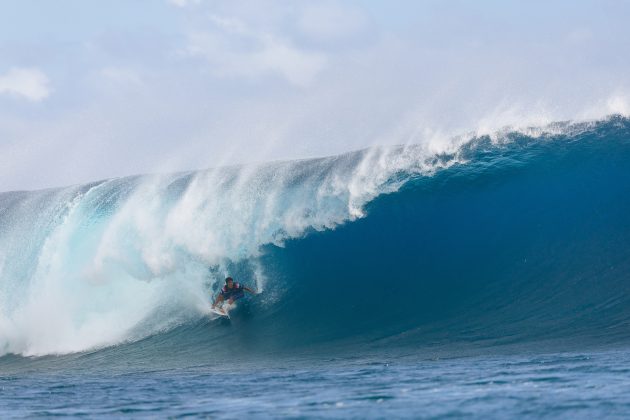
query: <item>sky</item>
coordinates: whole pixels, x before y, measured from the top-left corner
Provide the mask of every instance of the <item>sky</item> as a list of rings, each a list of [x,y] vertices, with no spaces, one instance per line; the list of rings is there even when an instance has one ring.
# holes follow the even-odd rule
[[[437,150],[453,136],[471,132],[484,134],[506,126],[521,127],[563,120],[583,120],[630,112],[630,1],[518,1],[478,0],[305,1],[116,0],[87,2],[80,0],[0,0],[0,191],[48,188],[136,174],[198,169],[231,164],[332,155],[375,145],[425,143]]]

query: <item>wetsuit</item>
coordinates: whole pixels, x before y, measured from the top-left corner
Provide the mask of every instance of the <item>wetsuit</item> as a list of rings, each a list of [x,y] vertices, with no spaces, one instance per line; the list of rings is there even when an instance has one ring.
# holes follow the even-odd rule
[[[240,284],[235,282],[232,288],[228,288],[226,284],[221,290],[221,294],[226,301],[230,299],[234,301],[238,300],[244,296],[244,287]]]

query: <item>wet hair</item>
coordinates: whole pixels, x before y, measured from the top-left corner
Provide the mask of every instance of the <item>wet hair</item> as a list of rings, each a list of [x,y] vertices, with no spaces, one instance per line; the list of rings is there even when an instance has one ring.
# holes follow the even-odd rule
[[[225,280],[226,285],[229,281],[233,281],[232,277],[227,277]]]

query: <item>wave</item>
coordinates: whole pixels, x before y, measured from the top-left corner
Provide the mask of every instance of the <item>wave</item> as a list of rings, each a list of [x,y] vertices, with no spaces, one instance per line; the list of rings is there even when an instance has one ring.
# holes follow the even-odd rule
[[[605,120],[581,124],[560,123],[541,128],[454,139],[452,147],[438,154],[421,145],[369,149],[333,157],[174,174],[113,179],[80,186],[32,192],[0,193],[0,352],[27,356],[70,353],[101,349],[102,358],[114,351],[136,352],[155,347],[219,354],[241,348],[273,351],[298,346],[353,346],[414,347],[436,343],[473,343],[487,345],[530,342],[552,338],[616,343],[630,338],[630,169],[630,120],[614,116]],[[208,319],[209,298],[227,274],[264,291],[262,295],[239,307],[230,327]]]

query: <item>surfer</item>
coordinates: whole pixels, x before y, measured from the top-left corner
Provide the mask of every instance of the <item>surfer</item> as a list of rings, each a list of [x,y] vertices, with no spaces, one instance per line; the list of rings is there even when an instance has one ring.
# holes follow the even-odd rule
[[[217,305],[219,305],[226,300],[231,305],[235,301],[243,297],[244,297],[244,290],[256,296],[257,292],[247,287],[235,282],[230,276],[225,279],[225,286],[221,290],[219,294],[215,300],[212,306],[213,310]]]

